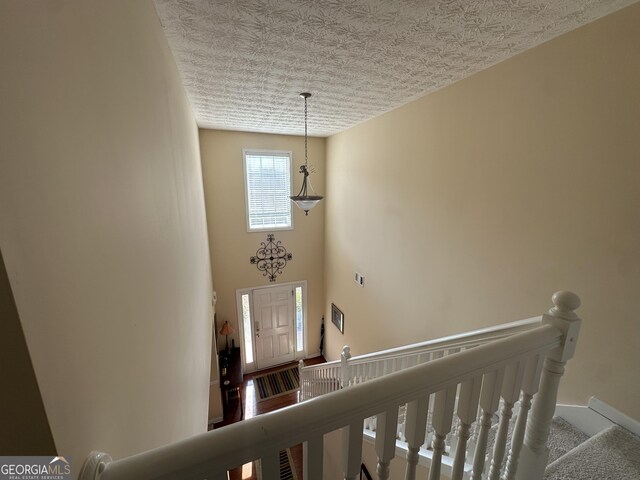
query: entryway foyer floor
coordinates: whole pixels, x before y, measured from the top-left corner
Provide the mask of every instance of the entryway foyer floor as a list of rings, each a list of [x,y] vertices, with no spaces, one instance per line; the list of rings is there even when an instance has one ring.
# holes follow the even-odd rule
[[[214,430],[242,420],[242,413],[244,409],[244,418],[247,419],[265,413],[271,412],[299,402],[299,392],[293,392],[259,402],[253,379],[255,376],[279,370],[297,364],[293,363],[288,365],[282,365],[250,374],[244,375],[242,391],[242,407],[238,396],[230,398],[224,413],[224,420],[213,425]],[[229,480],[257,480],[256,473],[253,463],[249,463],[230,471]],[[290,448],[294,465],[298,479],[302,479],[302,446],[298,445]],[[313,365],[327,362],[323,356],[304,360],[305,365]]]

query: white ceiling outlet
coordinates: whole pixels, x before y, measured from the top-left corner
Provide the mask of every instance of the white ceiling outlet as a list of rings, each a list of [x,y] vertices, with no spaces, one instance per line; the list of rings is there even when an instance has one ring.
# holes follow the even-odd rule
[[[303,107],[298,93],[308,91],[314,94],[309,103],[309,135],[327,137],[427,94],[555,37],[636,2],[632,0],[300,0],[155,0],[155,4],[200,127],[208,128],[303,135]]]

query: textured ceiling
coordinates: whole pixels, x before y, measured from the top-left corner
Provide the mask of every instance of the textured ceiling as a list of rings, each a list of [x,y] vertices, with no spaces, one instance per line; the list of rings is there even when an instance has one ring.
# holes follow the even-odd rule
[[[220,129],[297,134],[303,134],[303,102],[297,94],[306,90],[314,94],[309,101],[309,135],[326,136],[341,131],[454,82],[525,50],[635,2],[637,0],[342,0],[154,0],[200,127]]]

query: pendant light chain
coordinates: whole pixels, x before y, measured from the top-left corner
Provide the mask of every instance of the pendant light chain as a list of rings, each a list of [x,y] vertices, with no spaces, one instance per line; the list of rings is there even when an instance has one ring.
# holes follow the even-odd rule
[[[309,210],[313,208],[323,197],[314,193],[309,180],[308,159],[308,99],[312,93],[304,92],[299,95],[304,98],[304,142],[305,164],[300,166],[300,173],[303,174],[303,179],[301,188],[298,194],[289,198],[305,212],[305,215],[308,215]],[[307,188],[309,186],[313,194],[309,195]]]
[[[305,103],[304,107],[305,125],[305,166],[309,166],[307,164],[307,134],[307,98],[305,95],[304,99],[304,103]]]

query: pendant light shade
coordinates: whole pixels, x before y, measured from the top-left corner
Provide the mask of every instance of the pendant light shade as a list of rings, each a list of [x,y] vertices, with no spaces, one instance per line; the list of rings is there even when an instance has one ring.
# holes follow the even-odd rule
[[[324,196],[316,195],[309,179],[308,160],[308,146],[307,123],[307,100],[311,95],[311,93],[304,92],[299,95],[304,99],[305,105],[304,109],[305,123],[305,133],[304,137],[305,147],[305,164],[300,166],[300,171],[303,175],[303,181],[302,186],[298,194],[290,197],[292,201],[308,215],[309,210],[316,206]]]

